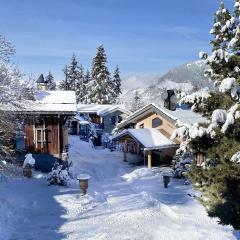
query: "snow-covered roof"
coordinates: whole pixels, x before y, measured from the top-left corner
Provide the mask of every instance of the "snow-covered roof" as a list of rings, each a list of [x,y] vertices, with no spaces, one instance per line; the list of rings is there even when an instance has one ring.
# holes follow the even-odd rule
[[[143,118],[143,117],[147,116],[151,113],[156,113],[168,119],[174,123],[174,124],[178,122],[186,123],[190,124],[199,123],[203,123],[207,121],[207,119],[201,116],[201,114],[193,112],[188,105],[185,104],[179,105],[177,103],[176,110],[172,111],[167,109],[163,107],[158,106],[153,103],[151,103],[138,110],[129,116],[123,121],[117,125],[118,128],[122,128],[130,123],[137,123],[138,120]]]
[[[25,101],[24,106],[24,112],[43,113],[43,112],[54,113],[62,113],[66,114],[69,113],[73,114],[76,113],[76,96],[74,91],[40,91],[35,94],[35,101]]]
[[[110,113],[118,110],[129,115],[132,112],[130,112],[127,110],[126,110],[124,105],[120,105],[102,104],[78,104],[77,107],[77,111],[80,113],[94,113],[100,116],[104,116]]]
[[[179,145],[175,143],[162,134],[159,130],[151,128],[144,128],[142,129],[131,129],[125,130],[113,137],[113,140],[117,140],[122,137],[126,135],[129,135],[135,139],[145,147],[145,148],[150,149],[159,149],[169,147],[176,147]]]
[[[77,113],[75,117],[74,115],[74,119],[75,119],[81,124],[85,125],[90,124],[89,121],[85,120],[83,117],[78,114]]]
[[[74,91],[40,91],[35,94],[35,99],[37,103],[50,104],[76,104],[76,96]]]
[[[192,111],[188,105],[184,104],[180,105],[178,105],[176,106],[176,110],[172,111],[165,108],[160,108],[158,107],[162,112],[166,114],[171,118],[176,121],[179,121],[183,123],[187,123],[191,124],[198,123],[203,123],[207,121],[207,119],[200,114]]]

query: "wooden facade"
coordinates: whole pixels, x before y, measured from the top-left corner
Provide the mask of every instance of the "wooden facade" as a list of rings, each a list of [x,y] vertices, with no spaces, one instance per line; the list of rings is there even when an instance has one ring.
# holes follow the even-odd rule
[[[68,143],[66,123],[67,117],[66,115],[51,115],[44,114],[36,116],[29,116],[25,123],[25,147],[27,152],[36,153],[48,153],[54,156],[61,157],[61,153],[66,152]]]
[[[167,146],[163,144],[162,146],[155,147],[151,148],[145,147],[138,139],[134,137],[129,133],[128,132],[124,134],[123,135],[119,137],[118,136],[116,141],[122,146],[123,156],[124,161],[131,162],[129,163],[134,163],[134,159],[136,164],[138,162],[142,162],[145,164],[150,168],[153,166],[166,165],[170,165],[172,161],[173,156],[174,156],[179,145],[172,142],[172,144]]]
[[[135,127],[136,129],[141,128],[155,128],[159,130],[162,134],[169,138],[172,134],[173,132],[176,128],[175,124],[162,116],[160,114],[154,113],[152,113],[148,115],[143,117],[144,118],[139,119],[135,125]],[[159,120],[159,125],[157,126],[156,124],[154,127],[154,120]]]

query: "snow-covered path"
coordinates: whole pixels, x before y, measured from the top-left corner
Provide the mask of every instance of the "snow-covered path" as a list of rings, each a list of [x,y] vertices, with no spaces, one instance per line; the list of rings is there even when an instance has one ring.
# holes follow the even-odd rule
[[[82,142],[76,137],[70,136],[70,158],[73,162],[72,173],[73,177],[80,173],[87,173],[91,175],[88,194],[82,198],[79,193],[78,181],[73,180],[70,187],[47,186],[44,178],[26,179],[20,179],[0,185],[0,209],[1,213],[0,218],[0,240],[22,240],[45,240],[68,239],[99,240],[112,239],[131,240],[135,239],[144,240],[157,240],[206,239],[213,240],[238,239],[236,231],[235,234],[231,227],[218,225],[216,220],[208,217],[203,207],[195,200],[186,194],[191,192],[190,186],[183,185],[181,180],[172,180],[168,189],[163,189],[161,174],[157,168],[150,172],[143,168],[137,168],[123,162],[121,153],[107,150],[91,148],[88,143]]]

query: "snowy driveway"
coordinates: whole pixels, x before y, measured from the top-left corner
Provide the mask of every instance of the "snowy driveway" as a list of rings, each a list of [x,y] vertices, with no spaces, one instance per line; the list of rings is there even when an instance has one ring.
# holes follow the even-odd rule
[[[70,158],[73,162],[72,174],[75,178],[78,173],[87,173],[91,175],[89,194],[83,197],[79,195],[78,181],[73,180],[69,188],[53,186],[48,187],[44,178],[28,180],[22,179],[0,185],[0,207],[1,213],[6,213],[0,215],[0,240],[53,240],[62,239],[103,240],[107,239],[126,240],[179,240],[183,239],[200,240],[214,240],[237,239],[237,233],[232,231],[231,227],[218,225],[217,220],[207,217],[205,210],[197,201],[187,195],[191,191],[190,186],[183,185],[182,180],[172,180],[168,189],[163,189],[161,174],[156,168],[152,173],[143,168],[135,168],[122,161],[122,154],[118,152],[111,152],[107,150],[91,148],[88,143],[80,142],[77,137],[70,136]]]

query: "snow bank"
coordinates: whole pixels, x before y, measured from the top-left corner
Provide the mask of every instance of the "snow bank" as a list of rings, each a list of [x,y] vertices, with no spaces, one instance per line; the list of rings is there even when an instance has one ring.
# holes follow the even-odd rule
[[[153,174],[151,170],[147,168],[139,168],[141,169],[137,169],[130,173],[124,175],[121,177],[128,181],[131,181],[141,178],[152,176]]]

